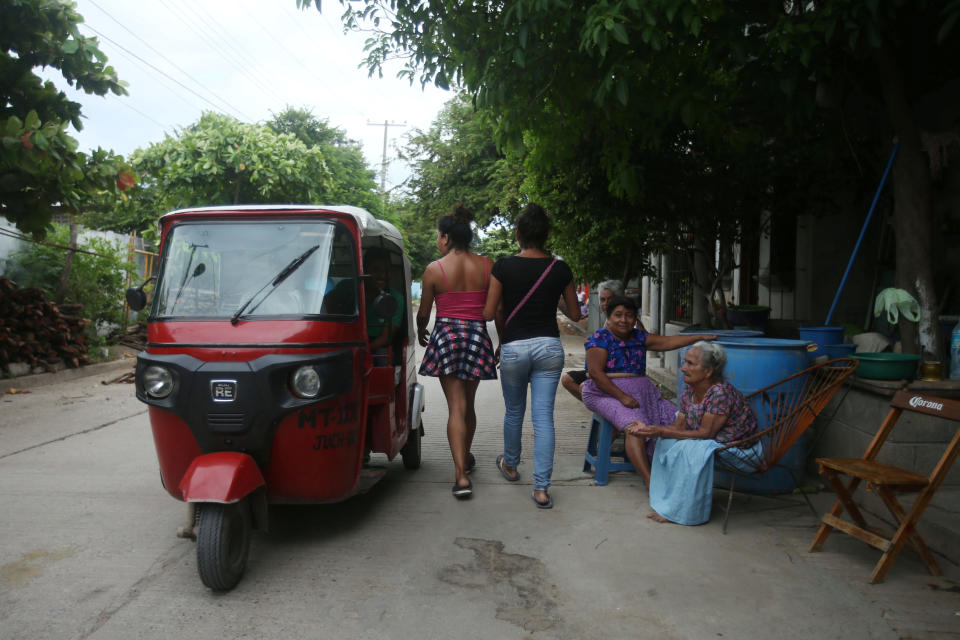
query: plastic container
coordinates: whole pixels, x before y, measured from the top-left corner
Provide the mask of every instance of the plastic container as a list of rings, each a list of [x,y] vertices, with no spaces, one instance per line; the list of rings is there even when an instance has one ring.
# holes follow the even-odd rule
[[[954,327],[950,339],[950,360],[949,379],[954,380],[960,380],[960,321]]]
[[[808,366],[807,341],[756,337],[724,337],[716,341],[726,350],[727,362],[723,376],[745,395],[769,385],[800,371]],[[792,491],[796,485],[789,470],[779,467],[759,476],[738,477],[735,485],[738,490],[756,493],[786,493]],[[806,455],[806,441],[801,437],[781,459],[780,464],[793,470],[796,476],[801,477]],[[729,486],[730,477],[728,473],[717,471],[715,475],[715,484],[722,487]],[[758,411],[760,399],[754,401],[758,416],[763,415]],[[678,393],[686,388],[681,379]],[[802,377],[797,382],[797,389],[802,388]],[[761,430],[768,426],[760,420]]]
[[[856,353],[852,357],[860,361],[860,365],[855,373],[859,378],[884,380],[911,380],[916,377],[917,367],[921,356],[914,354],[888,353]]]
[[[800,327],[798,330],[801,339],[809,343],[807,347],[808,355],[811,361],[820,356],[826,354],[823,348],[825,345],[842,344],[844,333],[844,327],[819,326],[821,327]]]
[[[837,344],[828,344],[821,347],[829,360],[840,358],[849,357],[856,351],[856,344],[850,343],[839,343]]]

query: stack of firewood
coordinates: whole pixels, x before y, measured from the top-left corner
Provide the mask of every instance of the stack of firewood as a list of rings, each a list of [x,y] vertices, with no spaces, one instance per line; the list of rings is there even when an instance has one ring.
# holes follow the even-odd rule
[[[109,338],[111,343],[127,347],[136,351],[141,351],[145,349],[148,337],[147,324],[142,321],[137,324],[123,329],[119,329],[113,333]]]
[[[58,305],[45,300],[43,290],[35,288],[19,288],[14,282],[0,277],[0,372],[10,376],[49,371],[57,371],[67,367],[75,368],[90,362],[87,356],[88,340],[85,327],[90,321],[79,316],[82,306],[77,304]]]

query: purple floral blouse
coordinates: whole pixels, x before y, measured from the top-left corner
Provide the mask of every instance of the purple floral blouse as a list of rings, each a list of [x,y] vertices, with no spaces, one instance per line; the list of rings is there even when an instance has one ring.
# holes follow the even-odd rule
[[[606,373],[632,373],[645,375],[646,367],[646,341],[649,333],[644,330],[633,329],[630,337],[626,340],[621,340],[606,328],[600,328],[585,341],[585,349],[596,348],[601,348],[607,351],[608,358],[605,369]]]
[[[753,435],[760,430],[754,411],[741,392],[727,381],[722,381],[710,387],[699,404],[695,402],[692,387],[687,387],[681,397],[680,412],[685,414],[688,428],[692,430],[699,428],[705,414],[709,413],[720,416],[727,416],[727,420],[715,437],[716,442],[727,443],[739,440]]]

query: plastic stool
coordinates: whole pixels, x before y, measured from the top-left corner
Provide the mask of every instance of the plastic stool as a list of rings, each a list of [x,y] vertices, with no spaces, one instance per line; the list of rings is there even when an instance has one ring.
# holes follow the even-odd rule
[[[583,472],[590,472],[591,466],[595,467],[595,484],[601,486],[608,485],[609,471],[624,470],[635,471],[625,452],[611,453],[611,443],[615,429],[611,423],[595,412],[592,417],[591,428],[584,459]],[[622,461],[615,461],[611,459],[615,456],[622,459]]]

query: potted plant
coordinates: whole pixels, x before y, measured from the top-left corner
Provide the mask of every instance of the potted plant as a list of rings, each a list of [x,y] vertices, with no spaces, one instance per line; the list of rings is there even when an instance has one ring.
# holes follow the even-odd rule
[[[771,310],[769,306],[753,305],[729,305],[726,311],[726,320],[731,327],[744,326],[757,329],[764,329]]]

